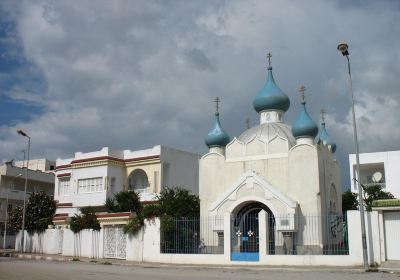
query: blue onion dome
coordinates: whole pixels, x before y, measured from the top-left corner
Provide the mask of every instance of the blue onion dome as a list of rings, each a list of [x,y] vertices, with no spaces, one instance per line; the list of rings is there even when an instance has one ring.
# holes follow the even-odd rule
[[[253,101],[253,105],[255,110],[259,113],[265,110],[280,110],[285,112],[289,109],[290,101],[288,97],[276,84],[273,77],[272,71],[272,67],[270,65],[268,68],[268,78],[263,88],[258,92]]]
[[[319,138],[318,143],[322,143],[321,142],[326,145],[331,146],[331,150],[333,154],[336,150],[336,144],[329,136],[326,130],[325,124],[324,120],[321,124],[321,131],[319,135]]]
[[[301,104],[301,109],[299,117],[297,118],[292,127],[292,133],[295,138],[307,137],[311,137],[314,138],[317,136],[318,132],[318,127],[317,125],[312,119],[309,115],[307,111],[305,106],[306,102],[304,100]]]
[[[215,120],[213,128],[210,130],[205,139],[205,143],[209,148],[214,147],[223,147],[227,145],[230,141],[230,137],[229,136],[223,129],[220,123],[219,118],[219,114],[217,111],[215,114]]]

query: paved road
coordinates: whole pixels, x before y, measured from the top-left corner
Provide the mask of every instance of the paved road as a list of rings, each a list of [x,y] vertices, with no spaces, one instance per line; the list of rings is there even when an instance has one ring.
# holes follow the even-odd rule
[[[3,258],[0,261],[0,279],[9,280],[55,280],[108,280],[112,279],[117,280],[156,280],[160,279],[165,280],[187,280],[224,279],[241,280],[245,279],[264,280],[272,279],[276,280],[285,279],[295,280],[332,279],[348,280],[389,279],[400,279],[400,274],[378,273],[366,273],[351,271],[336,272],[322,271],[317,272],[307,271],[271,271],[260,269],[254,269],[248,270],[241,268],[236,269],[214,268],[203,268],[199,267],[193,268],[175,266],[167,267],[147,266],[149,267],[135,266],[128,266],[97,264],[93,263],[69,262],[61,263],[45,261],[23,260]]]

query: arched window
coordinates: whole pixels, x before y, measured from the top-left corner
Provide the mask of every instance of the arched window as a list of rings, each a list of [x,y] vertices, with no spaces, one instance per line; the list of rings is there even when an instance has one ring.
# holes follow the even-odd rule
[[[133,171],[129,177],[129,190],[133,190],[139,193],[147,192],[149,187],[149,183],[147,175],[145,171],[141,169],[137,169]]]
[[[330,199],[329,206],[329,212],[332,213],[336,213],[338,209],[337,210],[338,205],[337,200],[337,195],[336,188],[334,184],[331,184],[330,190],[330,194],[329,201]]]

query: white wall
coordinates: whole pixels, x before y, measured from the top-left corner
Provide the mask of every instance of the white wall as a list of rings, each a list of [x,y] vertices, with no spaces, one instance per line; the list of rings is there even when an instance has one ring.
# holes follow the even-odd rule
[[[364,164],[377,163],[384,163],[384,168],[386,187],[385,191],[391,192],[395,197],[400,198],[400,172],[398,172],[400,164],[400,151],[387,151],[389,152],[366,153],[360,154],[360,165]],[[353,183],[353,176],[354,166],[356,163],[356,159],[354,154],[349,154],[350,176],[351,191],[355,192],[359,191]],[[362,175],[362,169],[361,172]]]
[[[230,257],[231,216],[228,214],[224,215],[224,254],[160,254],[160,219],[146,220],[143,229],[136,234],[127,236],[126,259],[139,262],[151,262],[185,264],[211,264],[234,265],[292,265],[307,266],[311,265],[338,266],[363,266],[363,255],[361,237],[360,217],[358,211],[348,211],[348,225],[349,255],[266,255],[266,250],[260,250],[260,262],[231,262]],[[60,234],[63,233],[63,245],[62,254],[66,256],[97,258],[103,258],[103,231],[84,230],[76,235],[70,230],[49,229],[41,234],[26,235],[26,252],[56,254],[58,250]],[[366,229],[368,244],[369,263],[376,265],[381,263],[381,234],[379,229],[378,212],[366,213]],[[266,248],[266,239],[260,238],[260,247]],[[19,239],[17,235],[16,250],[20,249]]]
[[[199,169],[199,155],[167,147],[161,146],[161,163],[163,164],[161,178],[162,178],[161,187],[172,187],[176,186],[185,188],[190,190],[194,195],[199,193],[198,179]],[[167,171],[164,167],[164,164],[168,164]]]

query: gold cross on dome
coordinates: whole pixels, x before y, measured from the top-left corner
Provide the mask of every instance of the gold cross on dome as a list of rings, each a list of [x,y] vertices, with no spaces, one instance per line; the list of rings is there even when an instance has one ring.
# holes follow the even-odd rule
[[[323,109],[321,109],[320,113],[322,122],[324,123],[325,121],[325,117],[326,111]]]
[[[268,52],[267,57],[268,61],[268,65],[271,66],[271,58],[272,56],[270,52]]]
[[[221,102],[219,98],[220,97],[215,97],[214,101],[216,104],[216,113],[220,112],[219,111],[219,103]]]
[[[305,93],[306,89],[304,85],[301,85],[300,89],[299,90],[299,91],[301,95],[302,101],[305,101]]]

